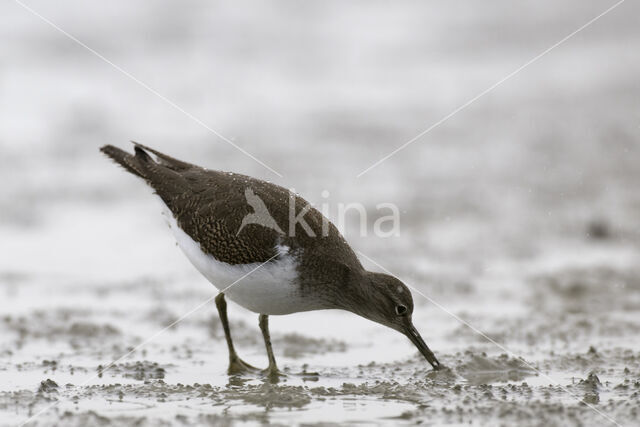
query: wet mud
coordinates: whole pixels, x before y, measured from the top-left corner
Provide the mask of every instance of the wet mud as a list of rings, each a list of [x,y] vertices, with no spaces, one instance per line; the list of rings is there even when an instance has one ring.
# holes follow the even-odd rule
[[[640,3],[628,1],[358,179],[357,174],[604,10],[605,4],[575,0],[561,5],[541,2],[342,2],[302,5],[257,2],[239,10],[229,2],[206,2],[190,8],[176,1],[99,3],[30,1],[29,5],[281,173],[278,177],[12,2],[1,2],[0,52],[0,426],[64,426],[401,425],[607,426],[640,424],[640,143],[638,126]],[[131,138],[179,158],[206,166],[255,176],[298,191],[317,206],[329,203],[329,215],[335,222],[339,203],[361,203],[370,217],[363,237],[354,210],[343,225],[348,242],[415,288],[413,322],[445,368],[435,373],[404,336],[344,311],[309,312],[268,319],[278,367],[288,374],[275,383],[261,375],[227,376],[227,348],[213,301],[215,289],[195,271],[175,244],[148,189],[102,157],[97,148],[108,143],[124,147]],[[268,366],[257,316],[229,302],[231,330],[240,356],[255,367]],[[400,235],[385,237],[372,233],[379,203],[393,203],[400,212]],[[379,269],[361,257],[366,269]]]

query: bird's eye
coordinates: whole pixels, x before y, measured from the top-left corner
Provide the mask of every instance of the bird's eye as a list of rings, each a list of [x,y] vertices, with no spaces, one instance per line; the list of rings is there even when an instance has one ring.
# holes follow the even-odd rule
[[[402,315],[406,314],[407,310],[407,307],[403,305],[397,305],[395,308],[397,315]]]

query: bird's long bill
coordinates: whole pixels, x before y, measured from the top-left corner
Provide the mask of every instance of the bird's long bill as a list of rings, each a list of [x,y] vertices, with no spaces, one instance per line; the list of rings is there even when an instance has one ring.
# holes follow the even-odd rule
[[[434,370],[439,370],[441,366],[440,362],[436,358],[433,352],[429,348],[413,325],[409,325],[406,329],[405,333],[408,337],[418,349],[420,352],[432,366]]]

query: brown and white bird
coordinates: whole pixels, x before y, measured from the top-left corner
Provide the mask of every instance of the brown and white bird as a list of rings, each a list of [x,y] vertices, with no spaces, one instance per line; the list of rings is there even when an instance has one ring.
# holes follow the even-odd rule
[[[109,144],[100,150],[133,174],[145,180],[162,201],[170,227],[180,247],[191,262],[220,292],[215,300],[229,349],[229,374],[256,369],[239,358],[233,346],[227,317],[225,296],[245,308],[259,314],[259,325],[264,338],[269,362],[267,373],[272,376],[279,375],[269,336],[268,316],[323,309],[343,309],[394,329],[407,336],[435,369],[442,367],[412,324],[413,301],[409,289],[398,279],[390,275],[365,270],[352,249],[333,224],[303,199],[280,186],[244,175],[205,169],[173,158],[134,142],[134,155]]]

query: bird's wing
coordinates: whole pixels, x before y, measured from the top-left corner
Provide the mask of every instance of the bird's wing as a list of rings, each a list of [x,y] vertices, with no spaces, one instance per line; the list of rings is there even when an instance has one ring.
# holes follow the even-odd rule
[[[247,224],[240,230],[243,218],[254,212],[245,200],[244,192],[215,172],[205,171],[193,176],[186,174],[186,184],[180,194],[165,195],[163,199],[174,215],[179,226],[193,239],[200,244],[202,250],[220,261],[232,264],[247,264],[267,261],[277,255],[278,233],[273,230],[258,224]]]
[[[171,169],[175,171],[183,171],[191,169],[201,169],[199,166],[179,160],[146,146],[136,142],[132,141],[135,146],[140,148],[155,155],[158,163]]]
[[[102,151],[130,172],[143,178],[155,191],[172,213],[181,229],[201,246],[202,250],[216,259],[231,264],[249,264],[267,261],[279,255],[278,245],[288,246],[292,252],[302,250],[308,254],[304,261],[317,266],[314,270],[331,272],[334,265],[344,263],[351,269],[362,269],[355,254],[338,230],[330,222],[325,230],[326,220],[320,212],[310,206],[306,200],[277,185],[243,175],[209,170],[181,161],[136,143],[134,155],[112,146],[103,146]],[[243,225],[243,219],[252,213],[262,218],[258,223],[249,220]],[[296,220],[303,213],[304,225]],[[157,160],[153,159],[149,153],[155,154]]]
[[[245,197],[245,189],[250,186],[265,202],[271,197],[260,192],[260,186],[266,183],[243,175],[212,171],[181,161],[139,144],[135,143],[135,155],[126,152],[111,146],[102,147],[102,151],[130,172],[143,178],[155,191],[172,213],[181,229],[200,245],[201,249],[219,261],[231,264],[249,264],[268,261],[278,255],[279,236],[276,231],[256,224],[247,224],[239,234],[243,217],[253,212]],[[150,156],[148,152],[157,156],[157,161]]]

